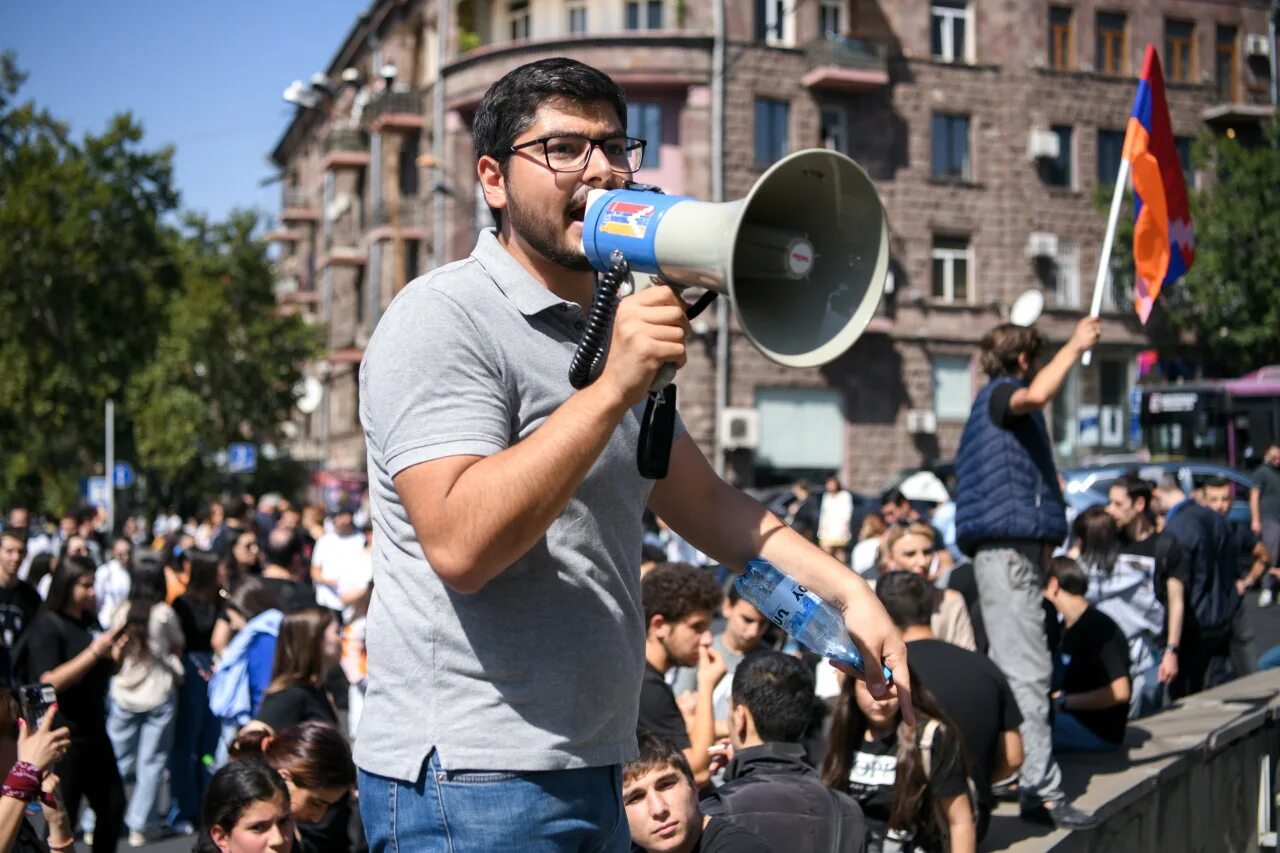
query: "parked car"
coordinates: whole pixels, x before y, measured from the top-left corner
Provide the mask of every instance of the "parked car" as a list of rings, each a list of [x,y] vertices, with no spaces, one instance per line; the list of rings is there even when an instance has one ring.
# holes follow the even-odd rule
[[[1064,496],[1069,506],[1075,513],[1094,505],[1104,505],[1109,501],[1109,489],[1127,473],[1132,472],[1154,484],[1168,474],[1175,474],[1188,494],[1204,480],[1213,477],[1223,477],[1235,486],[1233,504],[1228,516],[1228,521],[1250,523],[1250,513],[1248,499],[1252,477],[1223,464],[1188,460],[1157,463],[1131,464],[1112,464],[1065,470],[1061,472],[1065,481]]]

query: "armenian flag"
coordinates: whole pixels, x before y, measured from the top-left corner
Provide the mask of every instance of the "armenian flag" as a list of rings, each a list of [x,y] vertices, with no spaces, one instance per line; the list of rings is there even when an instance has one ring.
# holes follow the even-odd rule
[[[1135,308],[1144,325],[1164,285],[1173,283],[1189,270],[1194,260],[1194,235],[1183,174],[1174,141],[1159,57],[1153,45],[1147,45],[1144,63],[1132,111],[1127,127],[1122,157],[1129,162],[1134,196],[1135,224],[1133,250],[1136,271]]]

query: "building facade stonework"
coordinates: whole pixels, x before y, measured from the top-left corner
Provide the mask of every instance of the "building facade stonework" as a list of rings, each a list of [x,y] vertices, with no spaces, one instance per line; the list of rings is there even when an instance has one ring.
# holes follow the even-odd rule
[[[1089,305],[1106,219],[1098,201],[1116,166],[1146,43],[1156,44],[1164,63],[1173,129],[1184,156],[1201,133],[1254,133],[1269,114],[1266,1],[1138,0],[1002,3],[991,0],[815,0],[805,3],[725,0],[724,152],[718,161],[711,150],[715,25],[713,2],[657,0],[378,0],[358,19],[315,84],[296,98],[297,111],[272,155],[284,174],[277,241],[281,300],[297,305],[327,329],[328,357],[310,368],[326,389],[322,405],[298,421],[294,451],[321,471],[358,476],[365,466],[354,381],[364,344],[390,298],[415,275],[467,254],[490,217],[477,191],[469,127],[483,91],[505,72],[540,57],[569,55],[608,72],[627,91],[633,135],[646,136],[650,158],[636,178],[675,193],[710,199],[713,169],[721,162],[726,199],[743,196],[770,165],[788,152],[826,145],[853,156],[874,179],[889,218],[892,278],[874,322],[847,354],[821,369],[783,369],[760,356],[736,327],[730,329],[727,406],[757,413],[756,447],[718,448],[714,312],[706,312],[678,382],[684,421],[708,457],[723,453],[729,476],[747,486],[836,471],[856,490],[875,491],[896,471],[953,457],[969,402],[983,381],[974,353],[983,333],[1004,319],[1019,293],[1038,287],[1048,305],[1038,325],[1055,348],[1067,339]],[[1123,267],[1108,283],[1102,346],[1054,402],[1051,421],[1061,461],[1134,450],[1127,401],[1136,377],[1135,356],[1151,344],[1130,307]],[[1206,178],[1184,162],[1189,182]]]

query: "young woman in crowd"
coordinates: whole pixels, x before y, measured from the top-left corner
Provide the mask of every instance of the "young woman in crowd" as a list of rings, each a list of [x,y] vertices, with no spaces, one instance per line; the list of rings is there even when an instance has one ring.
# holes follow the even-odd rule
[[[874,699],[861,680],[846,677],[833,717],[821,778],[828,787],[848,793],[859,802],[868,823],[867,853],[912,852],[923,853],[973,853],[976,849],[976,819],[970,795],[968,769],[959,732],[937,707],[936,702],[913,674],[910,686],[917,724],[910,726],[903,722],[895,689],[884,699]]]
[[[288,787],[279,774],[263,761],[237,761],[223,767],[212,778],[203,804],[201,833],[192,853],[291,853],[296,835],[295,823],[291,814]]]
[[[0,773],[7,774],[0,802],[0,849],[9,853],[42,853],[70,850],[75,846],[72,826],[63,806],[58,776],[49,771],[70,747],[70,732],[66,727],[53,729],[56,705],[46,713],[35,731],[30,730],[20,714],[19,702],[9,687],[0,687]],[[47,838],[42,836],[25,816],[27,805],[38,801],[48,831]]]
[[[76,825],[82,798],[87,798],[98,818],[92,848],[97,853],[115,851],[125,806],[124,791],[106,724],[106,701],[110,680],[120,662],[128,636],[119,625],[102,632],[98,623],[94,584],[95,566],[87,556],[72,556],[61,562],[53,574],[45,604],[19,642],[15,655],[15,668],[21,683],[41,682],[51,684],[57,692],[59,708],[57,723],[71,728],[70,748],[56,766],[69,819]]]
[[[287,784],[291,814],[298,824],[296,846],[304,853],[336,853],[350,849],[346,820],[337,820],[335,804],[345,803],[356,780],[356,772],[347,741],[336,727],[328,723],[308,722],[274,733],[263,727],[249,727],[237,737],[231,751],[232,762],[261,760],[280,774]]]
[[[246,578],[260,575],[262,570],[260,548],[256,531],[247,529],[236,534],[228,553],[229,586],[233,588]]]
[[[933,566],[936,547],[934,529],[925,522],[912,522],[905,525],[895,524],[884,533],[881,542],[882,566],[884,572],[905,571],[924,576],[932,582],[931,570]],[[935,589],[931,628],[937,638],[970,650],[976,650],[976,641],[963,596],[956,591]]]
[[[82,557],[89,558],[89,550],[86,540],[78,534],[73,533],[65,539],[55,555],[51,563],[49,573],[33,584],[42,597],[48,600],[53,573],[71,557]]]
[[[217,556],[209,551],[193,550],[184,554],[191,568],[187,590],[174,601],[173,608],[184,637],[184,678],[179,696],[177,721],[170,761],[170,796],[169,825],[180,833],[189,834],[199,815],[200,803],[209,778],[204,757],[215,755],[219,732],[217,720],[209,709],[208,682],[213,670],[212,635],[222,600],[218,581],[219,563]]]
[[[1114,621],[1124,634],[1128,645],[1131,683],[1129,718],[1134,719],[1155,712],[1163,705],[1163,689],[1159,677],[1166,620],[1168,575],[1161,571],[1164,561],[1160,552],[1160,538],[1154,536],[1140,542],[1130,542],[1123,538],[1113,518],[1103,506],[1086,508],[1076,519],[1072,528],[1080,566],[1088,575],[1087,601]]]
[[[869,579],[875,577],[879,563],[880,541],[886,529],[885,521],[878,512],[869,512],[863,519],[858,536],[858,541],[851,554],[851,567],[861,575]]]
[[[47,592],[49,581],[45,580],[52,574],[55,557],[52,553],[43,552],[33,557],[28,571],[27,582],[38,590],[42,588]]]
[[[333,701],[322,685],[326,676],[339,662],[341,653],[341,638],[337,615],[332,611],[314,606],[285,615],[277,638],[272,676],[255,718],[279,732],[301,722],[316,721],[338,724],[338,717]]]
[[[212,645],[216,652],[216,669],[209,682],[209,703],[211,711],[218,717],[221,730],[219,756],[223,756],[240,727],[252,720],[271,681],[277,637],[283,617],[274,594],[255,578],[247,578],[227,596],[212,635]]]
[[[119,671],[111,682],[108,728],[122,779],[135,778],[125,817],[131,847],[146,844],[148,832],[154,829],[157,802],[173,740],[177,691],[184,674],[181,657],[184,641],[180,625],[172,608],[165,601],[165,570],[157,559],[141,559],[133,567],[129,597],[112,615],[112,625],[121,629],[124,644]]]

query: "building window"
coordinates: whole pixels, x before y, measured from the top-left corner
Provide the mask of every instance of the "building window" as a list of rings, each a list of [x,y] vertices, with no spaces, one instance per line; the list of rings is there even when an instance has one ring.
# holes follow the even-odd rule
[[[511,40],[521,40],[530,38],[531,26],[531,20],[529,4],[529,0],[509,0],[508,7],[510,35]]]
[[[1049,297],[1047,301],[1051,306],[1061,309],[1074,309],[1080,306],[1080,274],[1078,245],[1059,238],[1056,253],[1053,257],[1041,257],[1036,260],[1036,275]]]
[[[1219,100],[1229,103],[1234,103],[1240,100],[1239,92],[1240,82],[1238,50],[1238,29],[1233,26],[1220,25],[1216,27],[1215,76]]]
[[[1172,82],[1194,83],[1195,75],[1195,24],[1190,21],[1167,19],[1165,23],[1165,51],[1168,79]]]
[[[755,120],[754,135],[754,160],[757,167],[768,166],[780,159],[788,153],[789,123],[789,102],[765,98],[757,98],[755,102],[754,115]]]
[[[420,133],[415,131],[402,137],[402,143],[398,154],[397,171],[397,180],[399,193],[402,198],[411,198],[417,195],[419,191],[419,168],[417,164],[420,146]]]
[[[406,239],[404,245],[404,283],[412,281],[418,277],[420,268],[419,260],[420,246],[420,241],[416,239]]]
[[[1097,136],[1097,181],[1100,186],[1109,187],[1114,186],[1119,171],[1125,135],[1124,131],[1110,130],[1099,130]]]
[[[970,150],[970,120],[969,116],[943,114],[938,113],[932,116],[932,174],[936,177],[946,177],[972,180]]]
[[[795,0],[755,0],[756,17],[756,39],[771,45],[788,46],[794,43],[793,19]]]
[[[756,465],[776,471],[815,472],[839,471],[843,466],[845,424],[840,391],[824,388],[785,388],[757,387],[755,401],[759,417],[759,442],[755,452]]]
[[[970,12],[968,3],[963,0],[934,0],[931,7],[931,53],[934,58],[952,62],[962,62],[968,60],[967,45],[969,40]]]
[[[569,34],[583,34],[587,33],[587,9],[584,5],[576,4],[568,7],[569,23]]]
[[[1192,156],[1192,150],[1193,138],[1184,136],[1174,136],[1175,149],[1178,155],[1184,178],[1185,186],[1189,192],[1195,185],[1195,171]]]
[[[965,420],[969,415],[972,402],[972,378],[970,356],[936,355],[931,358],[933,400],[934,413],[938,419]]]
[[[820,110],[820,142],[822,146],[828,149],[847,154],[847,114],[843,107],[833,105],[823,105]]]
[[[1048,185],[1069,188],[1073,186],[1073,130],[1071,126],[1053,125],[1050,130],[1058,138],[1058,155],[1054,158],[1041,158],[1038,162],[1042,180]]]
[[[663,0],[627,0],[625,7],[625,29],[630,30],[659,30],[663,28]]]
[[[844,24],[843,20],[845,0],[821,0],[819,7],[819,24],[821,37],[830,39],[842,36],[844,31]]]
[[[973,297],[970,279],[972,264],[972,252],[969,239],[964,237],[935,236],[931,255],[932,259],[932,295],[935,300],[947,303],[964,303],[971,302]]]
[[[1096,52],[1095,67],[1097,71],[1107,74],[1119,75],[1128,73],[1127,48],[1127,19],[1124,13],[1108,12],[1098,12],[1096,18]]]
[[[660,151],[662,139],[662,110],[658,103],[637,101],[627,104],[627,136],[645,140],[646,145],[641,168],[646,169],[658,168],[660,164]]]
[[[1075,49],[1073,19],[1073,11],[1070,7],[1050,6],[1049,13],[1049,64],[1051,68],[1059,70],[1069,70],[1074,67]]]

